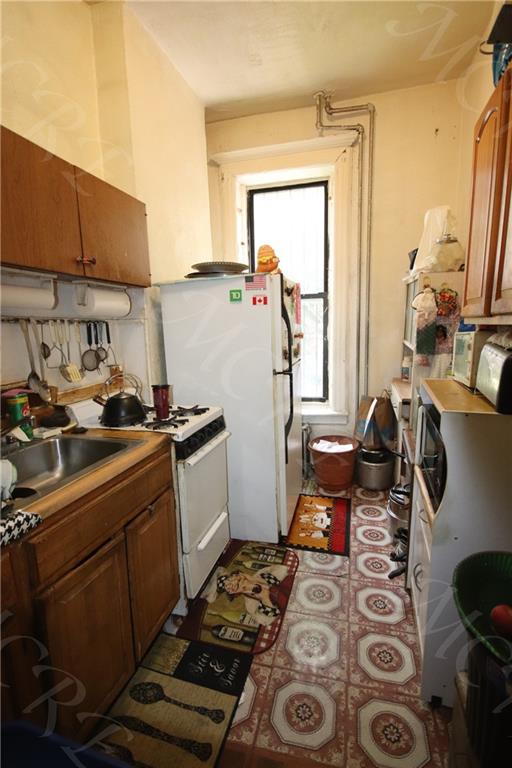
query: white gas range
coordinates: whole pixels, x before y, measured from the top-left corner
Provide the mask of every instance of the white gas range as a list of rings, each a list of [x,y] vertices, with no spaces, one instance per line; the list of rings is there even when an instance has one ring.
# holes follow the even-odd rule
[[[172,437],[172,460],[177,512],[177,520],[180,533],[178,537],[181,597],[173,612],[183,615],[187,613],[186,600],[197,595],[230,538],[228,507],[228,491],[226,445],[230,432],[226,429],[222,408],[213,406],[179,406],[171,405],[168,419],[159,421],[152,417],[141,424],[121,428],[130,431],[144,431],[149,430],[167,433]],[[89,403],[72,407],[81,425],[87,427],[100,427],[101,406]]]

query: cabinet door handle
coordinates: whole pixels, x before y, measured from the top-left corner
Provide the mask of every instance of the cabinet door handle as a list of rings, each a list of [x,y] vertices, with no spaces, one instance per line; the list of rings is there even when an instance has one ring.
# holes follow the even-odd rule
[[[484,129],[489,120],[494,113],[498,111],[497,106],[488,111],[483,120],[481,124],[477,135],[475,140],[477,144],[480,142]]]
[[[76,261],[83,264],[88,265],[95,265],[96,263],[96,258],[94,257],[89,257],[79,256],[81,257],[77,257]]]
[[[148,505],[147,510],[150,516],[153,516],[155,513],[155,507],[153,504],[149,504],[151,505]]]

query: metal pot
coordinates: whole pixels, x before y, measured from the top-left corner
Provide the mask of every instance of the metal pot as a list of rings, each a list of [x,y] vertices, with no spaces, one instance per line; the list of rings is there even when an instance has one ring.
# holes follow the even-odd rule
[[[357,479],[359,485],[368,490],[384,490],[390,488],[393,483],[394,465],[395,460],[392,452],[385,450],[373,450],[365,448],[361,448],[357,458]]]
[[[146,420],[146,412],[140,397],[142,386],[140,380],[132,374],[116,374],[105,381],[105,386],[107,397],[97,396],[93,400],[104,407],[100,420],[101,424],[110,427],[122,427],[136,425]],[[110,396],[110,389],[117,384],[122,390]],[[135,394],[124,391],[127,386],[135,389]]]
[[[390,510],[396,515],[402,516],[404,512],[408,512],[410,505],[410,485],[396,485],[389,491],[388,503]]]
[[[393,536],[397,532],[398,528],[409,528],[410,504],[410,485],[395,485],[389,492],[387,507],[387,512],[390,522],[390,531]]]

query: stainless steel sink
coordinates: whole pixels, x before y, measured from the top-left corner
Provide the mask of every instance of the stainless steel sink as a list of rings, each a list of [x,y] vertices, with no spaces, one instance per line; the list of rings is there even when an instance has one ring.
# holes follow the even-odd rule
[[[127,441],[115,438],[98,438],[67,435],[56,437],[21,447],[10,453],[7,457],[18,470],[17,486],[32,489],[38,494],[24,499],[25,505],[38,498],[51,492],[110,461],[114,456],[140,445],[140,441]]]

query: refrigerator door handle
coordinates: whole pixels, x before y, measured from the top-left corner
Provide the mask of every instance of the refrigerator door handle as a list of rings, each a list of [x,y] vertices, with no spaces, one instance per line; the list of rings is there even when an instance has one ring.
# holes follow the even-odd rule
[[[274,375],[285,375],[289,377],[289,411],[288,418],[285,424],[284,430],[285,434],[285,460],[288,464],[288,437],[292,427],[294,415],[294,408],[293,404],[294,394],[293,378],[292,355],[292,350],[293,338],[291,325],[284,301],[283,296],[282,281],[281,283],[281,315],[285,325],[287,332],[288,366],[287,370],[277,371],[273,371]]]

